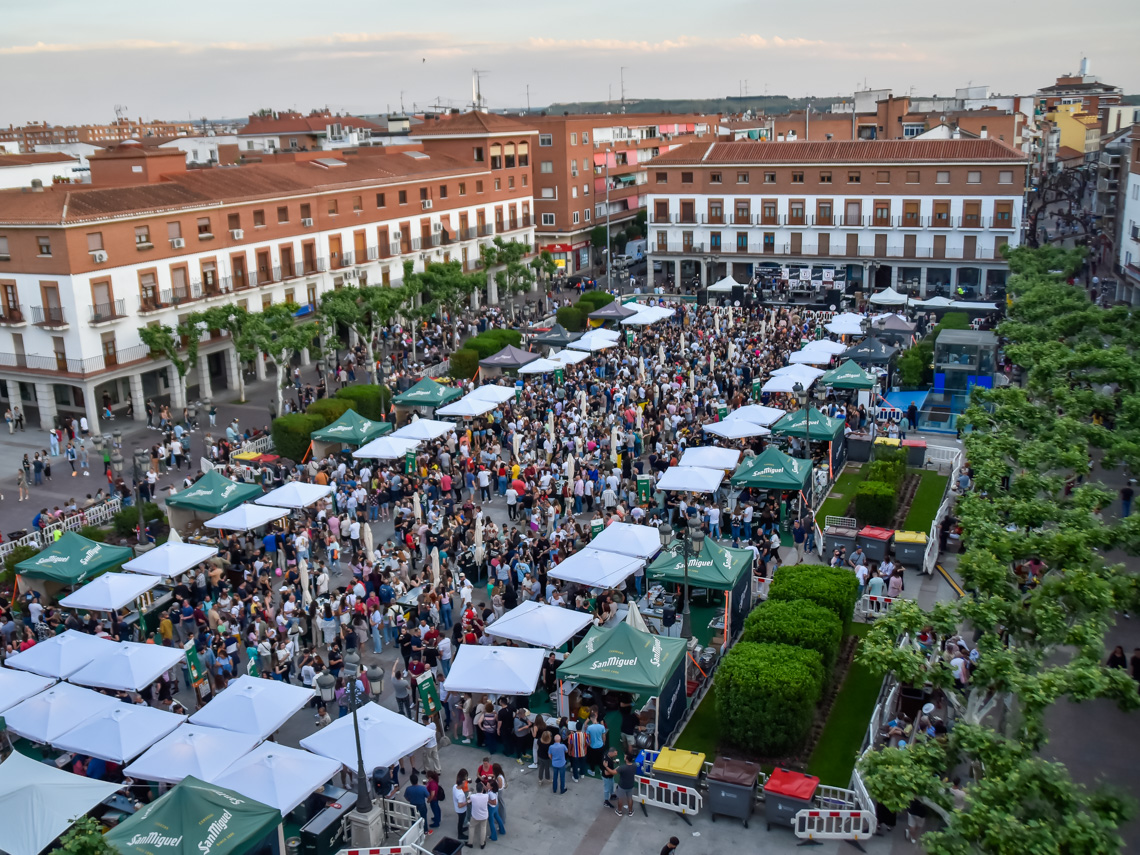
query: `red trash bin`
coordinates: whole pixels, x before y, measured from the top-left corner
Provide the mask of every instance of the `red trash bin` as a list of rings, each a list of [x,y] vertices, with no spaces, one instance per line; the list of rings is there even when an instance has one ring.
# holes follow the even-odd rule
[[[890,542],[895,530],[871,526],[865,526],[858,532],[857,545],[862,548],[867,558],[874,561],[881,562],[886,559]]]
[[[772,828],[773,823],[790,827],[795,827],[795,816],[801,810],[810,809],[820,778],[795,771],[776,768],[771,774],[764,785],[765,801],[765,816],[768,830]]]
[[[905,439],[900,442],[900,446],[907,449],[907,465],[911,467],[922,468],[925,464],[925,458],[927,447],[927,442],[923,439]]]

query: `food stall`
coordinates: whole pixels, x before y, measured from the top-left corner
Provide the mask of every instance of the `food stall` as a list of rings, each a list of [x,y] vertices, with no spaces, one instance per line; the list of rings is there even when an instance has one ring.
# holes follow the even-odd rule
[[[389,422],[371,420],[360,415],[349,408],[333,423],[310,434],[312,445],[312,457],[317,458],[325,457],[330,453],[342,450],[346,446],[359,447],[374,439],[385,435],[392,431],[394,426]]]
[[[811,460],[791,457],[771,445],[760,454],[742,464],[730,481],[734,487],[774,493],[780,498],[778,503],[782,527],[786,529],[792,525],[786,519],[785,509],[790,505],[799,511],[792,516],[810,516],[812,504],[812,491],[813,485]]]
[[[830,418],[815,407],[808,407],[789,413],[771,428],[774,436],[798,437],[812,443],[827,443],[826,463],[829,468],[829,482],[833,482],[846,460],[847,453],[843,419]]]
[[[187,489],[168,497],[165,501],[170,528],[186,535],[192,528],[198,529],[204,519],[223,513],[262,494],[262,488],[258,485],[234,481],[211,469]]]
[[[133,553],[129,547],[122,547],[91,540],[71,531],[64,533],[48,547],[16,565],[17,591],[26,592],[35,589],[41,591],[45,606],[57,601],[65,589],[88,581],[113,568],[117,568],[132,557]]]

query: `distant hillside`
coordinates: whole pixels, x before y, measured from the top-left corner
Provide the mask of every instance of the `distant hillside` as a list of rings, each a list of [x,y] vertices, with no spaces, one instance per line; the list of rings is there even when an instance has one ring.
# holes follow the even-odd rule
[[[727,113],[738,114],[749,110],[773,114],[784,113],[790,110],[805,109],[809,99],[795,99],[784,96],[736,97],[695,99],[644,99],[636,101],[626,100],[626,113],[697,113],[706,114]],[[545,109],[548,114],[575,113],[591,113],[596,114],[621,113],[621,102],[590,101],[582,102],[554,103]],[[810,99],[814,108],[823,108],[841,99],[840,95],[833,98]]]
[[[1131,95],[1124,95],[1121,100],[1121,104],[1125,105],[1140,106],[1140,94],[1133,94]]]

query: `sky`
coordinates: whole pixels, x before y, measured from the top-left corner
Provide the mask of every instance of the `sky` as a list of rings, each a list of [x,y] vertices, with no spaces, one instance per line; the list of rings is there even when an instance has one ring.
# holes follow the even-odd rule
[[[742,94],[832,97],[866,87],[894,89],[895,94],[951,95],[956,87],[985,84],[999,94],[1028,94],[1077,68],[1082,54],[1091,58],[1092,73],[1130,93],[1140,92],[1140,9],[1134,0],[1098,0],[1094,14],[1083,14],[1068,0],[932,3],[904,0],[776,2],[769,0],[668,0],[628,4],[628,11],[610,0],[506,2],[502,0],[430,0],[426,2],[277,0],[268,4],[199,0],[198,4],[74,0],[0,0],[0,126],[41,120],[56,124],[104,123],[113,120],[117,104],[132,118],[176,120],[243,116],[262,108],[374,113],[439,104],[461,108],[470,103],[472,70],[481,69],[483,98],[490,109],[527,106],[539,107],[558,101],[619,99],[623,70],[626,97],[719,97]]]

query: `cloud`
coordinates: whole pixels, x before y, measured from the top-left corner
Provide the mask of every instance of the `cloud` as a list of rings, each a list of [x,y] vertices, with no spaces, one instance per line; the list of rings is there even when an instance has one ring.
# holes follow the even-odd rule
[[[654,54],[696,49],[715,49],[719,51],[738,49],[813,50],[828,49],[836,46],[824,41],[801,38],[766,37],[756,34],[746,34],[729,38],[682,37],[657,41],[612,39],[603,38],[577,39],[531,38],[522,43],[526,49],[541,51],[580,51],[619,52],[638,54]]]

